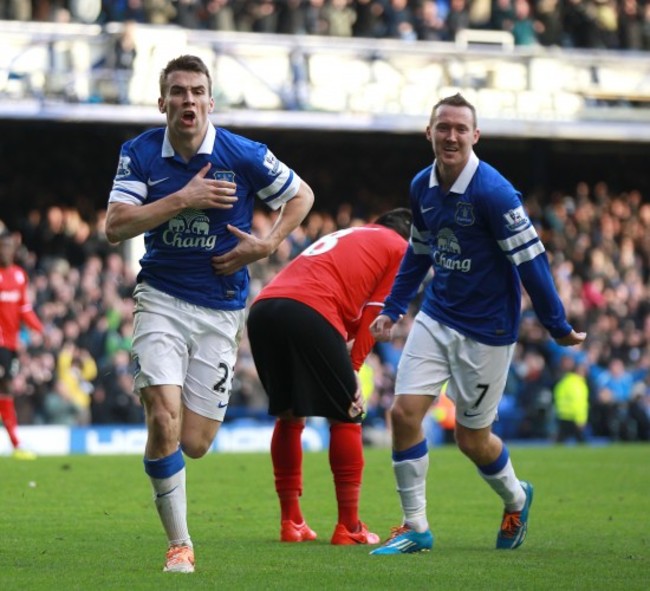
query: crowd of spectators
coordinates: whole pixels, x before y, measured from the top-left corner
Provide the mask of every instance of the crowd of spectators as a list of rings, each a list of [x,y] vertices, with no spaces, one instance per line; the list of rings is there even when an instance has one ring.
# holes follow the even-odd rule
[[[133,304],[130,297],[136,279],[119,250],[110,246],[102,231],[105,212],[98,212],[94,220],[83,220],[76,208],[53,205],[44,210],[32,209],[19,227],[10,228],[20,238],[21,243],[16,262],[29,272],[32,305],[46,328],[42,336],[25,329],[22,335],[22,346],[19,352],[20,371],[14,385],[19,424],[59,424],[72,425],[138,423],[143,420],[141,406],[133,391],[129,352]]]
[[[85,0],[1,0],[0,5],[0,19],[70,22],[133,22],[158,25],[174,25],[191,29],[347,37],[390,38],[407,40],[453,41],[458,31],[465,29],[488,29],[513,33],[515,45],[535,45],[595,49],[650,50],[650,2],[645,0]]]
[[[568,383],[577,391],[581,384],[589,393],[581,413],[589,420],[576,419],[576,438],[602,437],[614,440],[650,440],[650,203],[636,190],[613,194],[603,182],[590,186],[580,182],[571,194],[531,195],[525,203],[545,243],[558,289],[574,326],[589,333],[584,347],[568,349],[558,348],[538,322],[524,293],[522,326],[496,429],[507,438],[555,439],[558,431],[555,392]],[[22,240],[18,261],[30,274],[33,304],[46,329],[42,337],[25,330],[19,355],[21,370],[14,387],[20,424],[140,424],[143,420],[142,408],[134,392],[129,353],[133,314],[132,294],[137,266],[128,263],[121,248],[109,244],[103,232],[105,210],[85,220],[75,207],[52,205],[44,209],[33,209],[12,229]],[[280,268],[321,236],[337,229],[365,223],[350,204],[341,204],[334,213],[313,210],[302,227],[295,231],[270,258],[251,264],[251,300]],[[392,343],[375,346],[362,372],[368,395],[367,425],[385,429],[396,366],[418,304],[399,325]],[[248,343],[244,337],[236,369],[228,420],[243,416],[265,417],[266,397],[257,377]],[[264,233],[273,222],[273,215],[259,210],[254,216],[253,231]]]

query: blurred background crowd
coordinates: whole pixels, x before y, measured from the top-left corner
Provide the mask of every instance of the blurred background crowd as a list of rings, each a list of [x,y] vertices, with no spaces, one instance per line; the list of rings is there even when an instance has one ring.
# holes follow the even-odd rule
[[[574,349],[558,348],[539,324],[525,294],[521,332],[495,430],[506,438],[559,440],[601,437],[613,440],[650,440],[650,206],[636,190],[613,194],[605,182],[590,185],[580,181],[571,194],[529,195],[525,204],[547,248],[556,284],[575,328],[589,332],[585,346]],[[14,388],[20,425],[63,424],[69,425],[140,424],[143,420],[142,408],[134,393],[129,353],[133,315],[132,293],[138,266],[129,263],[126,251],[107,242],[104,231],[105,210],[80,212],[75,206],[50,204],[6,223],[21,241],[17,262],[29,272],[33,305],[46,328],[42,337],[24,329],[19,354],[21,369]],[[331,231],[371,221],[348,203],[340,203],[334,211],[313,210],[304,224],[285,241],[273,256],[251,265],[251,300],[281,267],[321,236]],[[376,346],[361,372],[368,408],[365,426],[386,430],[386,412],[392,401],[395,370],[417,306],[418,301],[397,328],[393,342]],[[245,336],[238,359],[227,421],[240,417],[266,417],[266,397],[258,379]],[[273,214],[259,210],[255,212],[253,231],[263,233],[273,221]],[[447,430],[454,425],[446,409],[432,409],[432,418]]]
[[[176,25],[187,28],[205,30],[314,35],[436,41],[453,41],[459,31],[466,29],[504,31],[513,35],[515,45],[536,45],[591,49],[650,50],[650,2],[646,0],[0,0],[0,19],[30,21],[98,23],[131,22],[157,25]]]

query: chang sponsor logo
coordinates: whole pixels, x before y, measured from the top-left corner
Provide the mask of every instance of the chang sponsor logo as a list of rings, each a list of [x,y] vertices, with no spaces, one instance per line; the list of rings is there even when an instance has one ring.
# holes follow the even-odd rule
[[[437,234],[435,249],[433,253],[433,261],[436,266],[444,269],[465,272],[470,272],[472,261],[468,258],[461,258],[462,251],[457,238],[453,232],[449,228],[444,228]]]
[[[200,248],[206,250],[213,250],[216,243],[216,235],[209,235],[210,227],[209,218],[200,210],[188,209],[169,220],[167,229],[163,231],[162,236],[163,241],[166,245],[181,249],[188,248]]]

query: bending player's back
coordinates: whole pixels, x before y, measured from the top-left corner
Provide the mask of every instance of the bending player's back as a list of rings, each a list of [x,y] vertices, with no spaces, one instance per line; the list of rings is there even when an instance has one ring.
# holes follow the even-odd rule
[[[371,224],[337,231],[323,237],[308,247],[276,276],[261,292],[257,299],[286,298],[297,300],[317,310],[331,322],[342,334],[346,335],[345,325],[357,319],[365,305],[376,301],[379,306],[388,294],[408,242],[394,231],[383,226]]]

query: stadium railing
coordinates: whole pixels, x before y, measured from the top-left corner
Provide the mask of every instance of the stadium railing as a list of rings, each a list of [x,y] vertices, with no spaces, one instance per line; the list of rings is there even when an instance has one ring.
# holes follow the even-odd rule
[[[406,42],[398,40],[296,36],[190,30],[172,26],[138,25],[135,30],[137,50],[133,71],[119,74],[105,66],[124,25],[120,23],[96,25],[0,21],[0,118],[58,118],[159,124],[155,109],[147,108],[157,103],[159,71],[166,61],[182,53],[195,53],[204,58],[214,73],[217,116],[225,125],[355,129],[404,132],[419,131],[433,104],[442,96],[459,90],[475,103],[481,115],[483,130],[496,136],[580,139],[622,139],[643,142],[650,136],[650,55],[644,53],[513,46],[501,32],[464,33],[454,42]],[[128,84],[128,105],[117,104],[117,83]]]

